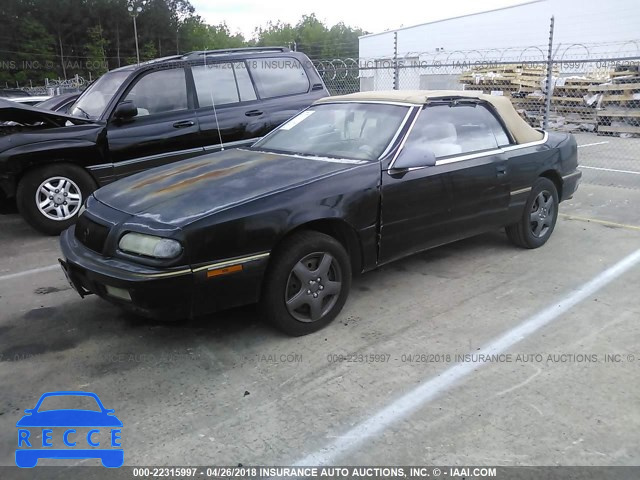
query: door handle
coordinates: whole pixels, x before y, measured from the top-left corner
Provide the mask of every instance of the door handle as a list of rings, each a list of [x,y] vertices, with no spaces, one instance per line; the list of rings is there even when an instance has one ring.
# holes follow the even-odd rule
[[[195,125],[195,123],[194,121],[186,120],[184,121],[179,121],[174,123],[173,126],[175,128],[183,128],[190,127]]]
[[[507,167],[505,166],[497,166],[496,168],[497,176],[503,176],[507,174]]]
[[[255,116],[259,116],[263,114],[263,112],[259,110],[251,110],[246,112],[245,111],[245,115],[249,117]]]

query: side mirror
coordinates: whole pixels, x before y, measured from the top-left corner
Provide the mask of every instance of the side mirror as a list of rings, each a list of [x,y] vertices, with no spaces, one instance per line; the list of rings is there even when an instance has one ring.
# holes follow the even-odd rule
[[[130,119],[134,117],[138,114],[138,110],[136,106],[133,101],[124,101],[117,105],[113,115],[115,119],[121,120],[125,120]]]
[[[422,145],[410,144],[406,144],[403,148],[398,157],[393,165],[393,170],[400,170],[419,167],[427,167],[436,165],[436,157],[434,152]]]

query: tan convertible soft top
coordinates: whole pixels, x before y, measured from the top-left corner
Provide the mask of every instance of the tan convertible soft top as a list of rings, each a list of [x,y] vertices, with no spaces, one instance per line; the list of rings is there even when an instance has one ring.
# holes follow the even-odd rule
[[[450,90],[391,90],[389,91],[377,91],[361,92],[338,96],[326,97],[316,101],[315,104],[328,103],[339,101],[399,102],[415,104],[423,104],[430,100],[446,98],[467,98],[480,99],[488,102],[494,107],[517,143],[522,144],[541,140],[544,134],[528,125],[515,110],[511,102],[507,97],[490,95],[466,91]]]

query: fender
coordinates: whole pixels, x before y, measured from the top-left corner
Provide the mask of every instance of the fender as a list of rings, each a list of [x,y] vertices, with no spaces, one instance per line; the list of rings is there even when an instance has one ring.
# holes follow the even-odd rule
[[[100,132],[98,135],[89,135],[84,138],[59,138],[30,143],[25,143],[3,152],[0,156],[0,170],[8,176],[18,178],[23,172],[36,166],[61,161],[73,163],[83,167],[104,161],[106,152],[102,140]]]

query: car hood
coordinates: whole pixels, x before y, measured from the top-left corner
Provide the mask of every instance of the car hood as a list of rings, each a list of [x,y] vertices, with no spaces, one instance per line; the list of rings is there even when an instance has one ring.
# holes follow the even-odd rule
[[[51,410],[49,411],[39,412],[24,416],[17,422],[16,426],[21,427],[121,427],[122,423],[116,416],[96,411],[78,410]]]
[[[13,122],[25,125],[31,125],[41,123],[53,127],[60,127],[65,126],[68,121],[76,125],[83,124],[93,123],[93,120],[84,119],[69,115],[63,114],[40,108],[21,104],[8,100],[0,99],[0,122]]]
[[[155,221],[180,227],[208,215],[267,195],[310,183],[366,163],[361,161],[288,155],[244,149],[233,149],[174,163],[134,175],[108,185],[98,190],[94,194],[98,201],[125,213],[151,218]]]

